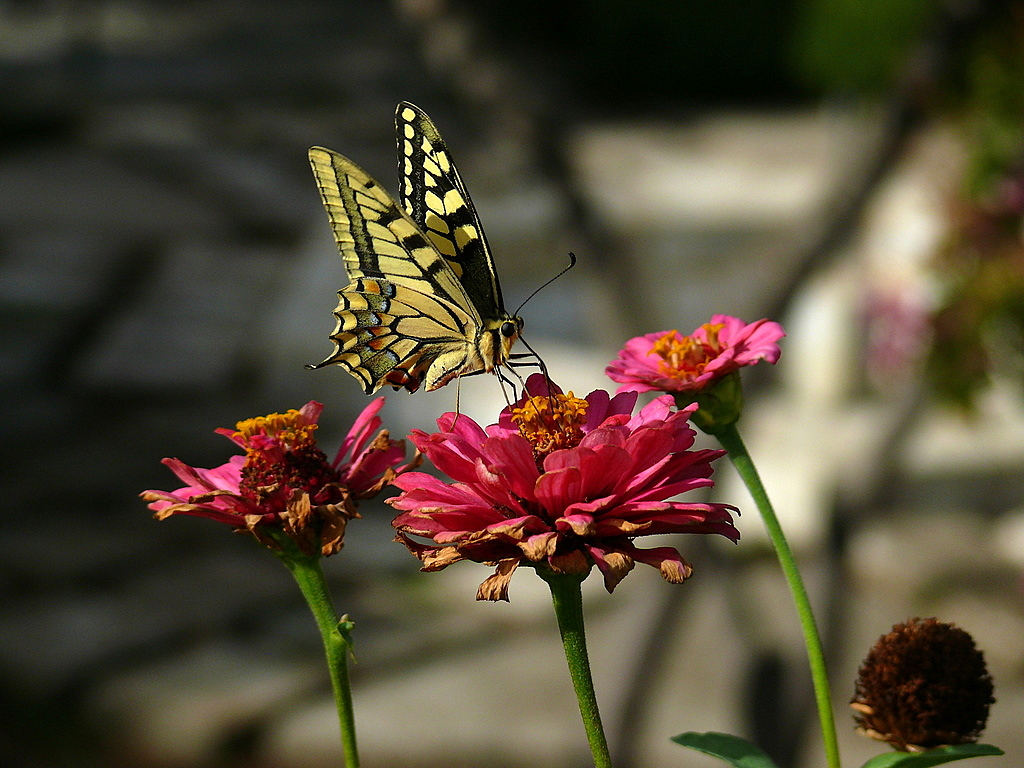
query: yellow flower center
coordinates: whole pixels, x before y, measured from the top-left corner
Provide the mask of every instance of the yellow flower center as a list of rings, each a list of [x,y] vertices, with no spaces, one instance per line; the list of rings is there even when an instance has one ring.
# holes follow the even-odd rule
[[[257,435],[272,437],[286,450],[293,450],[315,444],[313,434],[317,427],[316,423],[305,423],[301,413],[295,409],[291,409],[284,414],[276,413],[244,420],[237,423],[235,437],[244,440],[248,446],[250,438]]]
[[[317,424],[308,422],[300,411],[292,409],[283,414],[275,413],[238,422],[234,436],[245,443],[246,459],[240,483],[240,492],[260,504],[275,507],[283,505],[295,489],[309,493],[316,504],[336,501],[339,491],[335,486],[341,479],[340,472],[331,465],[323,451],[317,446],[314,436]],[[255,441],[259,436],[270,440]]]
[[[669,331],[656,341],[650,353],[660,356],[659,370],[662,374],[673,378],[688,379],[696,377],[703,373],[704,367],[722,351],[718,341],[718,334],[724,325],[707,323],[702,326],[705,332],[706,339],[702,340],[691,336],[684,336],[676,330]]]
[[[582,427],[586,420],[587,400],[575,397],[571,391],[567,394],[555,394],[531,397],[524,401],[522,406],[512,409],[511,417],[522,435],[531,443],[536,459],[540,462],[545,456],[558,449],[574,447],[583,439]]]

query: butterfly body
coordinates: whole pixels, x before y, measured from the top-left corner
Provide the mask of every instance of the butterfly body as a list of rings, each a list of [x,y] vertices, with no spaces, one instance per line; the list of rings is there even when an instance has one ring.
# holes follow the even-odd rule
[[[310,161],[350,282],[339,292],[333,354],[314,367],[338,364],[354,376],[369,395],[386,384],[413,392],[422,384],[428,391],[438,389],[457,377],[478,372],[492,372],[506,363],[523,327],[522,319],[505,311],[498,279],[476,212],[441,137],[427,115],[409,103],[401,103],[396,111],[401,205],[353,161],[333,151],[318,147],[309,149]]]

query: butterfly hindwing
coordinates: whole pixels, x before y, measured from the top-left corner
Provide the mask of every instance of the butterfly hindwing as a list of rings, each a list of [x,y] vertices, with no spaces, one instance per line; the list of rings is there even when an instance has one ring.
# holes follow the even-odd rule
[[[484,319],[497,319],[505,314],[498,277],[486,239],[475,208],[441,135],[428,116],[415,105],[403,101],[396,110],[396,130],[399,160],[400,200],[405,210],[448,262]]]
[[[432,366],[440,379],[460,369],[472,352],[466,342],[467,330],[475,327],[474,320],[458,306],[438,297],[383,278],[359,278],[339,292],[339,304],[335,312],[338,322],[332,337],[336,344],[335,353],[324,362],[339,364],[359,380],[366,392],[371,393],[384,384],[408,388],[413,392]]]

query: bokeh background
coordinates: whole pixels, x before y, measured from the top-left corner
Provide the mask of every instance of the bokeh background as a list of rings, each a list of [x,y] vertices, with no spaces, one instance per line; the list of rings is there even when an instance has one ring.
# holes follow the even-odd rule
[[[577,253],[580,263],[525,306],[526,335],[565,389],[608,387],[602,368],[628,336],[675,327],[687,333],[716,312],[781,320],[789,332],[779,366],[748,371],[744,431],[812,588],[829,653],[842,750],[849,766],[883,749],[856,734],[846,709],[859,662],[877,637],[910,616],[937,616],[969,630],[987,656],[998,698],[984,739],[1007,750],[1002,767],[1024,762],[1024,404],[1021,355],[1024,308],[1024,8],[1021,3],[947,0],[741,0],[472,3],[449,0],[219,0],[11,0],[0,4],[0,310],[4,439],[0,554],[0,762],[7,767],[282,768],[341,764],[332,706],[315,628],[285,570],[250,541],[200,519],[153,522],[137,493],[176,486],[161,457],[213,467],[231,448],[212,429],[316,399],[326,403],[321,442],[335,445],[366,398],[342,370],[304,370],[329,353],[335,292],[346,282],[304,154],[312,143],[340,150],[395,190],[394,105],[408,99],[427,110],[444,133],[485,223],[511,310]],[[525,571],[513,580],[510,604],[475,604],[475,586],[489,571],[468,563],[428,576],[390,535],[390,507],[367,504],[341,555],[326,564],[339,608],[357,620],[355,695],[364,766],[587,766],[589,760],[545,589]],[[759,741],[785,768],[823,764],[795,617],[754,509],[723,461],[716,496],[742,507],[742,543],[678,541],[697,572],[681,587],[639,568],[609,597],[593,578],[585,587],[597,689],[618,766],[719,764],[667,742],[682,730],[732,731]],[[435,393],[390,393],[384,416],[395,434],[427,427],[456,401],[454,386]],[[503,403],[495,381],[478,376],[461,383],[462,410],[487,424]]]

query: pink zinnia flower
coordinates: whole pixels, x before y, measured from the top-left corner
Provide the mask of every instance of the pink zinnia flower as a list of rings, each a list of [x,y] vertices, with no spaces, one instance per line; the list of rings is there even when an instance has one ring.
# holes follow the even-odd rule
[[[160,520],[179,514],[207,517],[249,532],[266,545],[276,547],[266,528],[275,525],[295,540],[305,554],[334,554],[342,548],[347,521],[358,516],[355,501],[373,497],[404,468],[394,469],[405,457],[404,441],[390,441],[387,430],[377,431],[382,423],[378,415],[385,398],[372,400],[356,420],[332,462],[317,445],[314,435],[323,406],[314,400],[297,410],[239,421],[235,429],[216,429],[243,449],[246,454],[233,456],[224,464],[211,469],[192,467],[173,457],[162,460],[186,486],[171,492],[150,490],[140,494]]]
[[[781,351],[777,342],[786,335],[780,324],[763,319],[747,325],[738,318],[724,315],[714,315],[709,323],[704,324],[687,337],[674,330],[649,334],[630,339],[606,369],[606,376],[621,384],[617,392],[631,391],[696,392],[742,367],[764,360],[774,364],[779,358]]]
[[[687,422],[691,409],[675,410],[670,396],[660,397],[632,416],[636,392],[611,396],[601,389],[582,399],[562,392],[538,373],[527,381],[527,391],[518,402],[502,411],[498,423],[483,429],[467,416],[448,413],[438,419],[439,433],[412,432],[410,439],[453,483],[420,472],[404,473],[393,482],[403,493],[387,501],[402,512],[393,520],[398,540],[423,562],[423,571],[439,570],[462,559],[497,565],[497,571],[480,585],[476,599],[507,600],[510,578],[520,564],[566,573],[586,574],[595,564],[602,573],[609,593],[639,561],[658,568],[665,579],[678,584],[690,575],[692,568],[673,547],[639,548],[633,544],[636,537],[666,533],[717,533],[738,541],[729,504],[671,501],[672,497],[690,490],[712,486],[712,462],[725,453],[717,450],[690,450],[696,434]]]

